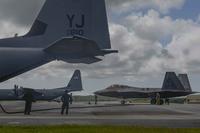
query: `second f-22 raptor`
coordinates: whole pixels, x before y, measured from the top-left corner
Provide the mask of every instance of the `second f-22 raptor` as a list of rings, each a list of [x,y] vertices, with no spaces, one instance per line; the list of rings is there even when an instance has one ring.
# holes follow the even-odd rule
[[[59,60],[64,61],[68,63],[82,63],[89,64],[97,62],[103,60],[97,57],[109,54],[118,52],[115,50],[111,50],[110,40],[108,26],[105,4],[105,0],[46,0],[44,5],[39,14],[35,20],[29,32],[23,36],[16,37],[12,38],[2,39],[0,41],[0,82],[2,82],[23,73],[55,60]]]
[[[105,96],[111,97],[124,99],[135,98],[150,98],[151,100],[151,104],[155,104],[156,102],[156,95],[159,94],[161,99],[160,103],[162,104],[165,101],[162,99],[167,99],[169,98],[185,96],[196,93],[197,92],[192,92],[192,91],[189,80],[187,74],[179,74],[178,76],[174,73],[176,72],[167,72],[165,76],[165,77],[162,88],[147,88],[133,87],[122,85],[113,85],[103,90],[102,90],[95,92],[96,95]],[[124,100],[122,102],[124,105]]]

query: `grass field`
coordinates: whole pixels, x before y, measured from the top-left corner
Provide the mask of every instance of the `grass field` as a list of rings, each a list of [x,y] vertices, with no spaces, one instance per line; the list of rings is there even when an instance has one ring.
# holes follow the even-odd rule
[[[140,127],[122,126],[0,126],[0,133],[200,133],[200,129],[176,129],[158,128],[144,128]]]

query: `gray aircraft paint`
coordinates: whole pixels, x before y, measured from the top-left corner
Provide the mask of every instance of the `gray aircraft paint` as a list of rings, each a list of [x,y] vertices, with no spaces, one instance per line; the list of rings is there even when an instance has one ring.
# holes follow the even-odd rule
[[[130,98],[151,98],[155,97],[156,93],[159,93],[162,99],[163,98],[170,98],[175,97],[186,96],[197,92],[192,92],[192,89],[188,90],[185,89],[183,84],[182,83],[179,79],[174,72],[167,72],[165,76],[164,82],[162,88],[147,88],[133,87],[121,85],[113,85],[103,90],[101,90],[94,93],[97,95],[112,97],[121,98],[125,99]],[[189,79],[188,78],[188,82],[187,85],[189,83]],[[186,81],[185,79],[184,81]]]
[[[192,91],[191,87],[188,76],[187,74],[179,74],[178,77],[186,91]]]
[[[174,72],[167,72],[165,76],[164,82],[163,83],[162,90],[184,90],[184,89],[183,85]]]
[[[76,70],[73,75],[70,81],[66,87],[51,89],[39,89],[25,88],[21,88],[15,89],[17,88],[9,89],[1,89],[0,92],[0,100],[3,101],[7,101],[24,100],[22,99],[24,95],[28,90],[29,92],[31,91],[33,95],[35,100],[38,101],[51,101],[59,97],[60,97],[67,91],[68,93],[77,91],[81,91],[83,90],[82,85],[81,75],[80,70]]]
[[[105,5],[105,1],[103,0],[47,0],[44,5],[30,30],[26,35],[19,37],[9,38],[0,40],[0,82],[2,82],[23,73],[45,64],[55,60],[59,60],[64,61],[68,63],[82,63],[89,64],[97,62],[103,60],[96,57],[118,52],[114,50],[107,50],[111,48],[108,27]]]

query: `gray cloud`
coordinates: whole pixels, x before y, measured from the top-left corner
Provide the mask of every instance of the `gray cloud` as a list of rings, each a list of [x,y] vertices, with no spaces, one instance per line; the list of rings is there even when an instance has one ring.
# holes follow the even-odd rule
[[[126,12],[132,10],[138,10],[151,8],[152,9],[158,10],[162,13],[164,14],[168,13],[171,9],[179,9],[184,5],[185,1],[185,0],[154,0],[107,0],[108,5],[116,11],[114,12]]]
[[[0,20],[7,21],[9,21],[16,25],[18,25],[28,27],[30,26],[37,15],[42,6],[45,1],[46,0],[1,0],[0,3]],[[134,8],[140,9],[144,7],[147,8],[151,8],[155,7],[155,9],[158,9],[166,11],[170,10],[172,8],[180,8],[183,4],[185,0],[172,0],[174,1],[168,0],[159,0],[161,1],[153,0],[110,0],[106,0],[109,9],[110,8],[117,8],[118,11],[120,7],[120,10],[129,10],[136,9]]]
[[[30,26],[38,13],[44,2],[44,0],[1,0],[0,3],[0,20],[7,21],[9,21],[13,23],[14,24],[22,26]]]

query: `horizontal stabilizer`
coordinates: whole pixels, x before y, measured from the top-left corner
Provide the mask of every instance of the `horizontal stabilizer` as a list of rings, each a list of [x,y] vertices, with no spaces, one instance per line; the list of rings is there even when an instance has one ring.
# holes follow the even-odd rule
[[[120,51],[116,50],[101,50],[104,54],[105,55],[114,53],[118,53]]]
[[[88,40],[88,39],[77,37],[73,37],[69,38],[63,38],[57,41],[44,50],[45,51],[49,53],[56,54],[76,54],[74,53],[80,54],[82,52],[86,52],[90,50],[93,50],[93,52],[100,50],[99,49],[97,44],[93,41]]]
[[[87,58],[82,58],[81,61],[82,63],[87,64],[91,64],[102,61],[102,59],[95,57],[89,57]],[[75,60],[77,59],[71,60],[67,60],[65,61],[64,57],[63,59],[60,59],[66,62],[71,63],[79,63],[80,60],[79,59]]]
[[[63,38],[57,41],[45,49],[43,50],[51,56],[58,60],[61,60],[70,63],[81,63],[90,64],[101,61],[102,60],[96,57],[99,56],[104,56],[104,55],[118,52],[119,51],[111,50],[101,50],[95,42],[90,40],[89,39],[77,36],[73,36],[75,37],[67,38]]]

